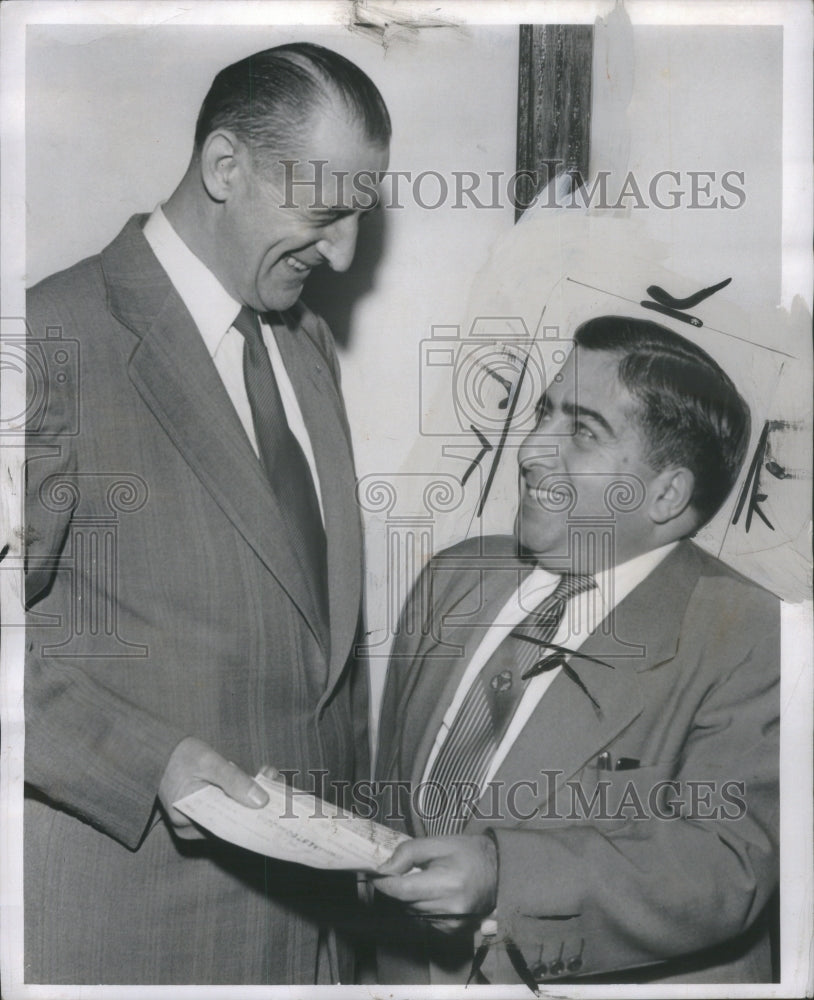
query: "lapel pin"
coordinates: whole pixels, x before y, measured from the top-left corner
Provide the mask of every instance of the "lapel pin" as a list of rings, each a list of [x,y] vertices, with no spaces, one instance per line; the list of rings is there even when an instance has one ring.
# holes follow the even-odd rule
[[[505,670],[491,677],[490,685],[493,690],[499,693],[509,690],[513,684],[513,677],[511,671]]]

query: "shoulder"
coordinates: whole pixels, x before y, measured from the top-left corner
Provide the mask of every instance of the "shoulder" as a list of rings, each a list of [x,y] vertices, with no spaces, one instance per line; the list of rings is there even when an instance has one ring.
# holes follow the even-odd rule
[[[96,255],[81,261],[66,269],[46,277],[27,291],[26,302],[30,325],[48,324],[61,325],[66,314],[105,301],[105,289],[100,257]]]
[[[756,615],[762,620],[779,618],[780,599],[764,587],[737,571],[722,560],[712,555],[693,543],[690,544],[699,569],[699,577],[697,589],[707,600],[718,606],[724,605],[740,609],[740,617],[748,619]]]
[[[431,564],[441,566],[466,560],[477,561],[481,563],[487,563],[491,561],[502,563],[506,561],[518,561],[518,549],[516,539],[511,535],[489,535],[485,536],[476,536],[462,540],[436,554],[433,558]]]
[[[432,557],[426,569],[436,593],[465,589],[474,577],[498,575],[507,570],[516,573],[523,566],[519,558],[516,539],[511,535],[472,536],[443,550]]]
[[[757,649],[762,650],[758,670],[773,676],[779,667],[780,617],[780,599],[717,558],[693,545],[688,553],[694,565],[695,576],[680,626],[681,643],[688,649],[696,649],[702,652],[704,660],[714,667],[716,674],[726,673],[726,664],[735,665],[753,660]]]
[[[51,275],[34,285],[27,293],[27,308],[31,326],[55,325],[64,327],[75,317],[86,333],[89,319],[92,330],[94,317],[112,312],[111,299],[114,288],[120,287],[124,295],[139,294],[145,285],[144,261],[149,261],[154,267],[158,266],[143,235],[142,228],[147,216],[137,215],[131,218],[109,244],[96,255],[90,256],[67,268]]]

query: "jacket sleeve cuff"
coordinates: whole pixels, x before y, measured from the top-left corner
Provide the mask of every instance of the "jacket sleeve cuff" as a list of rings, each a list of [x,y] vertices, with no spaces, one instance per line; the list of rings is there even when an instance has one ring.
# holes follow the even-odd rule
[[[501,930],[510,929],[518,915],[536,915],[547,917],[567,917],[577,915],[582,907],[579,880],[574,878],[574,873],[582,870],[579,854],[580,831],[574,830],[574,844],[572,848],[565,847],[561,841],[551,845],[552,851],[547,850],[545,834],[538,831],[495,828],[491,832],[498,849],[499,873],[496,911]],[[569,858],[562,857],[565,850]]]

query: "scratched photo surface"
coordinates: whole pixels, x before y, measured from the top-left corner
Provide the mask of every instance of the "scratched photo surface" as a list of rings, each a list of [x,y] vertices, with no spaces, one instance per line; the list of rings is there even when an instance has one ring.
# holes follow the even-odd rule
[[[298,17],[289,4],[205,4],[167,19],[153,5],[110,5],[116,16],[89,16],[108,4],[77,3],[73,8],[31,4],[36,15],[14,33],[16,75],[3,86],[18,95],[19,128],[8,129],[25,176],[2,184],[26,239],[13,247],[4,221],[3,374],[25,378],[23,290],[103,249],[134,214],[149,213],[169,198],[188,165],[198,109],[218,70],[261,49],[300,40],[328,46],[360,66],[380,89],[392,121],[392,141],[375,208],[364,216],[351,265],[342,274],[323,267],[310,274],[301,298],[331,327],[356,465],[355,505],[364,531],[364,622],[355,650],[368,676],[370,747],[389,744],[378,723],[401,724],[387,709],[385,680],[396,633],[434,626],[402,618],[405,602],[433,556],[458,543],[482,559],[482,537],[513,534],[517,515],[521,445],[537,424],[546,387],[580,394],[580,367],[567,364],[577,326],[598,315],[653,320],[703,348],[731,378],[752,413],[742,470],[721,509],[693,538],[697,546],[782,601],[782,881],[770,900],[771,980],[710,988],[688,974],[692,996],[798,996],[809,967],[802,948],[810,931],[811,860],[799,829],[809,830],[812,427],[811,292],[788,166],[805,157],[809,139],[787,134],[795,91],[810,93],[810,56],[791,45],[803,4],[767,4],[759,18],[722,8],[718,19],[676,15],[674,5],[531,4],[515,17],[465,4],[336,4]],[[21,549],[22,419],[45,421],[51,387],[79,372],[81,341],[56,327],[36,334],[27,357],[45,388],[18,413],[3,412],[3,446],[16,486],[2,504],[3,625],[19,624]],[[2,929],[3,976],[13,996],[78,996],[75,986],[37,985],[23,976],[21,768],[6,764],[3,802],[13,834],[3,848],[9,883]],[[21,762],[22,628],[4,629],[4,717],[13,741],[7,760]],[[548,974],[553,955],[507,958],[512,995],[529,995],[529,979],[574,996],[584,950],[575,941],[567,986]],[[157,486],[123,468],[82,470],[119,476],[126,492],[112,497],[104,544],[112,545]],[[604,485],[608,516],[595,537],[612,538],[614,517],[641,504],[634,478],[611,476]],[[623,969],[604,976],[595,996],[666,995],[655,987],[617,985],[637,980]],[[79,604],[59,635],[65,649],[100,626]],[[81,433],[85,421],[125,419],[83,408],[81,386],[75,409],[61,414],[67,438]],[[139,635],[114,630],[102,655],[142,657]],[[460,996],[463,984],[404,986],[396,997]],[[265,995],[291,995],[281,983],[250,978],[212,996],[255,995],[246,983],[266,983]],[[464,602],[456,611],[480,637],[490,623],[482,607]],[[572,527],[586,521],[576,499],[558,495],[569,512]],[[507,996],[482,984],[476,976],[466,995]],[[82,996],[119,996],[112,985],[83,990]],[[73,525],[72,559],[87,527]],[[715,635],[737,638],[723,619]],[[655,623],[668,611],[662,604],[650,610]],[[314,986],[298,995],[331,995]]]

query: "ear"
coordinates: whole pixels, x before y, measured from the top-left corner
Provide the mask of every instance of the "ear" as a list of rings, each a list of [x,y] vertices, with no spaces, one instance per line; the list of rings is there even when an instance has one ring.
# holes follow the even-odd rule
[[[649,510],[651,518],[656,524],[665,524],[683,514],[690,504],[694,490],[695,477],[688,468],[680,467],[662,470],[651,482]]]
[[[226,202],[234,188],[237,177],[244,164],[246,151],[233,134],[226,130],[219,130],[211,133],[204,142],[200,159],[202,180],[207,192],[212,199],[218,202]]]

